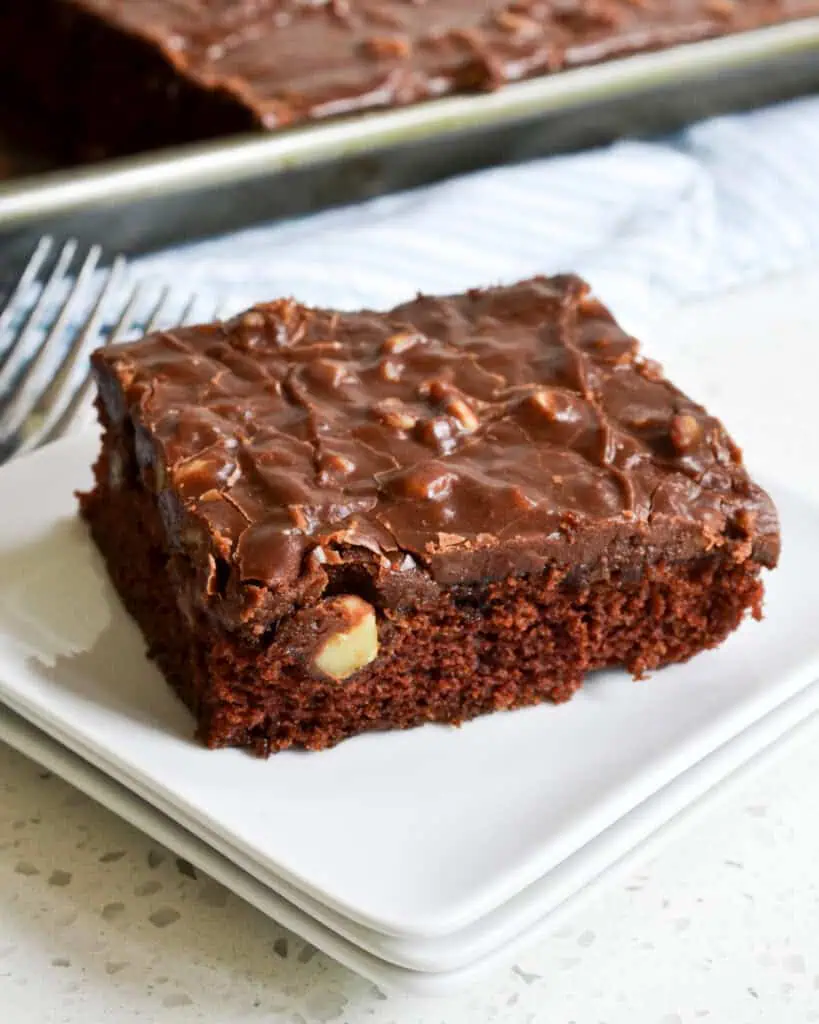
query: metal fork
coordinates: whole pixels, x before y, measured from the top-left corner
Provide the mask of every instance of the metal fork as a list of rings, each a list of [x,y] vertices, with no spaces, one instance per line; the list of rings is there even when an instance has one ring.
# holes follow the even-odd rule
[[[102,269],[102,247],[94,246],[82,254],[76,276],[70,276],[80,248],[74,239],[58,248],[51,238],[42,238],[0,312],[0,462],[50,442],[90,420],[92,381],[88,365],[89,352],[102,345],[120,341],[139,329],[147,333],[172,325],[189,323],[199,304],[195,294],[181,304],[167,287],[156,296],[156,285],[142,283],[126,288],[126,261],[120,255]]]

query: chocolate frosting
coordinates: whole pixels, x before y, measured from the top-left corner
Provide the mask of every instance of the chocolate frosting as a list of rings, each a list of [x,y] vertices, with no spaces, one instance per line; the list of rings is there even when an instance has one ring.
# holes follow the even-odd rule
[[[670,560],[721,549],[730,557],[775,565],[779,547],[777,517],[769,497],[748,478],[738,450],[719,422],[673,387],[576,276],[561,276],[443,298],[421,297],[388,313],[317,311],[287,300],[261,305],[226,323],[178,329],[99,351],[94,358],[107,418],[115,429],[134,430],[142,477],[158,492],[160,509],[172,543],[198,571],[192,598],[231,622],[256,626],[314,600],[357,573],[382,606],[418,603],[442,586],[460,586],[555,566],[576,579],[659,558]]]
[[[455,92],[495,88],[503,83],[638,51],[654,49],[819,13],[819,0],[482,0],[207,0],[64,0],[65,6],[87,9],[134,35],[151,41],[179,73],[248,107],[260,126],[270,128],[308,118],[321,118],[363,109],[396,105]]]

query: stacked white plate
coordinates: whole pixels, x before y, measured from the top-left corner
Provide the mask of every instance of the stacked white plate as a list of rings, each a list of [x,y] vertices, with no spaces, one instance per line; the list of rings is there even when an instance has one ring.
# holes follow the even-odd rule
[[[0,699],[12,713],[0,717],[3,735],[341,961],[383,985],[436,994],[465,984],[550,927],[592,880],[613,868],[684,807],[819,706],[819,642],[814,624],[819,600],[819,511],[809,499],[771,484],[786,539],[781,567],[769,577],[765,621],[747,623],[722,647],[637,684],[622,672],[601,673],[567,705],[492,715],[456,730],[442,727],[360,737],[320,754],[289,752],[262,761],[239,751],[207,751],[192,741],[192,720],[145,656],[141,636],[123,611],[76,513],[74,490],[88,485],[97,441],[93,435],[59,443],[0,471]]]

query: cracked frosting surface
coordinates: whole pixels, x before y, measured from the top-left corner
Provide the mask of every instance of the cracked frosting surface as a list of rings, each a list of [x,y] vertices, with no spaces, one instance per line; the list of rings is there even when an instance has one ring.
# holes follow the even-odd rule
[[[178,71],[208,88],[226,93],[252,109],[259,125],[270,128],[307,118],[321,118],[363,109],[401,104],[461,91],[488,89],[530,76],[591,63],[627,53],[660,48],[819,13],[819,0],[485,0],[146,0],[63,0],[64,6],[89,10],[113,25],[151,41]]]
[[[388,313],[341,313],[305,308],[288,299],[261,305],[224,324],[178,329],[99,351],[94,358],[107,416],[116,425],[133,423],[142,478],[155,489],[170,539],[201,568],[202,599],[243,620],[272,615],[321,595],[337,570],[364,568],[382,603],[399,605],[445,585],[472,583],[558,565],[582,577],[590,566],[615,568],[650,558],[686,558],[715,548],[775,565],[779,545],[776,514],[769,497],[749,479],[738,450],[720,423],[671,385],[578,278],[562,275],[449,297],[421,297]]]

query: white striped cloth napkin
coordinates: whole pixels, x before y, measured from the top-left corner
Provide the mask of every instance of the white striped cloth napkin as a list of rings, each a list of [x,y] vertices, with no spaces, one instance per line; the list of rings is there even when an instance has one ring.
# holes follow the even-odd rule
[[[598,293],[633,323],[644,311],[699,297],[803,265],[819,257],[819,98],[809,98],[750,113],[708,120],[672,137],[650,142],[626,141],[595,151],[484,171],[421,189],[166,252],[142,261],[142,271],[196,290],[229,292],[238,306],[283,295],[340,308],[385,308],[420,291],[443,292],[519,279],[532,274],[574,269],[591,280]]]

